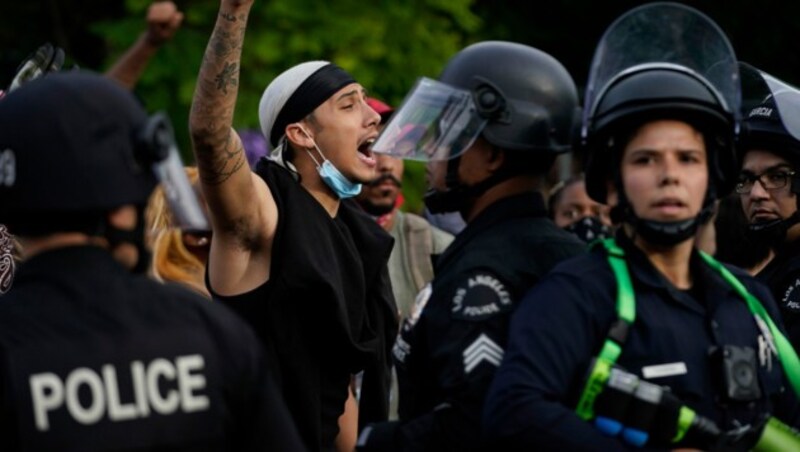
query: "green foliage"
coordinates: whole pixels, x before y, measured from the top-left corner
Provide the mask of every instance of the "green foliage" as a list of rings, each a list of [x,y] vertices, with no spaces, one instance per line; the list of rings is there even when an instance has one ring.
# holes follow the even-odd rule
[[[333,61],[352,73],[373,95],[397,107],[418,76],[435,77],[450,57],[468,42],[468,37],[482,28],[481,20],[469,10],[474,0],[385,0],[369,3],[356,0],[274,0],[267,2],[256,1],[251,11],[243,52],[235,128],[258,128],[257,108],[263,90],[272,79],[285,69],[302,61],[324,59]],[[187,129],[188,115],[200,62],[217,16],[219,0],[195,0],[178,6],[185,14],[184,23],[173,40],[164,46],[153,59],[136,88],[136,92],[146,103],[150,111],[166,110],[172,118],[185,159],[191,161]],[[93,31],[104,38],[110,50],[107,67],[130,46],[145,27],[144,17],[151,0],[125,0],[126,19],[103,22],[95,25]],[[407,199],[406,210],[417,211],[421,209],[421,194],[424,190],[424,167],[409,164],[405,194]]]

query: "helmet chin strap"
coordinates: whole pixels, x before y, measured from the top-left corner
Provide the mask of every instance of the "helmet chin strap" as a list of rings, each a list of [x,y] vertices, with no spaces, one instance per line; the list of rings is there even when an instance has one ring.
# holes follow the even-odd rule
[[[458,169],[460,162],[460,156],[448,160],[447,173],[445,183],[447,190],[441,191],[430,189],[424,194],[424,202],[428,210],[432,213],[462,212],[469,208],[473,202],[490,188],[502,181],[514,175],[514,171],[504,166],[485,179],[473,185],[468,186],[461,183],[458,177]]]
[[[695,217],[686,220],[667,222],[643,219],[637,216],[626,197],[618,182],[619,203],[612,208],[611,217],[616,222],[624,222],[629,224],[633,227],[637,234],[650,244],[669,247],[676,245],[694,237],[699,227],[709,221],[713,215],[714,211],[715,190],[713,185],[709,185],[702,209]]]
[[[800,211],[796,210],[792,215],[787,218],[749,224],[747,233],[752,239],[764,244],[768,245],[773,248],[780,246],[786,239],[788,230],[797,223],[800,223]]]

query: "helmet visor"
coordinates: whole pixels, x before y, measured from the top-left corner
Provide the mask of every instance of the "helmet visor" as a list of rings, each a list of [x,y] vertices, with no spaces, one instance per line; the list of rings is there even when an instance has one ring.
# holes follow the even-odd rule
[[[389,121],[372,147],[372,151],[404,159],[424,162],[450,159],[459,156],[469,148],[485,126],[488,120],[479,115],[471,93],[425,77],[419,79],[412,90]]]
[[[150,141],[159,143],[158,149],[154,150],[152,155],[148,156],[154,173],[163,187],[165,198],[172,212],[175,219],[173,226],[188,232],[208,231],[211,229],[208,219],[188,178],[175,141],[172,127],[168,117],[162,113],[157,113],[149,122],[145,134],[157,136]]]
[[[711,19],[691,7],[673,3],[652,3],[633,9],[616,20],[606,31],[596,49],[589,75],[583,114],[582,135],[585,139],[597,104],[607,90],[620,77],[637,70],[662,65],[673,68],[679,67],[707,85],[717,97],[722,108],[738,120],[740,113],[741,94],[736,57],[731,45],[725,35]]]

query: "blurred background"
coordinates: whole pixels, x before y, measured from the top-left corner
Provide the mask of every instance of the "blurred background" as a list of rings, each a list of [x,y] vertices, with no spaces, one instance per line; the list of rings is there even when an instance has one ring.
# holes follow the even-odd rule
[[[466,45],[486,38],[523,42],[546,51],[564,63],[580,88],[585,82],[596,43],[610,23],[623,12],[646,1],[553,0],[549,1],[485,0],[256,0],[251,14],[244,47],[235,126],[239,129],[258,129],[257,107],[263,89],[274,76],[294,64],[311,59],[330,59],[349,71],[375,96],[397,107],[418,76],[436,77],[450,56]],[[67,55],[66,68],[77,66],[104,72],[145,30],[145,14],[152,0],[5,0],[0,15],[0,87],[6,87],[21,61],[46,41],[63,48]],[[800,1],[729,0],[680,2],[696,7],[717,22],[732,42],[737,57],[796,86],[800,85]],[[172,118],[185,161],[192,163],[187,127],[189,107],[199,66],[218,11],[219,0],[173,0],[186,16],[175,37],[156,54],[134,91],[150,111],[166,110]],[[405,210],[419,212],[425,184],[422,166],[411,163],[407,165],[404,184]]]

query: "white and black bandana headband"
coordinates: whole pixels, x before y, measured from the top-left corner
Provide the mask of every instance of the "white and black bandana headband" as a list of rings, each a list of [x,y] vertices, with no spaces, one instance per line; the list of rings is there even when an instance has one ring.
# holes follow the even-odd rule
[[[276,118],[271,130],[269,138],[273,145],[277,144],[287,125],[301,120],[343,87],[351,83],[355,83],[355,79],[348,73],[337,65],[331,63],[320,68],[301,83],[288,99]]]

